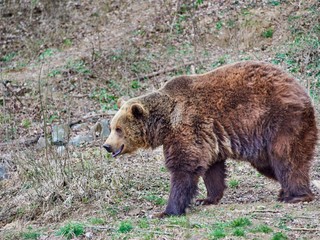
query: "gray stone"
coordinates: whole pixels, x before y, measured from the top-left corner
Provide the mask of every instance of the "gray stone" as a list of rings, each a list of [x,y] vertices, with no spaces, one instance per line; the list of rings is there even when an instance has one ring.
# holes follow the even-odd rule
[[[79,146],[80,144],[93,141],[93,136],[91,135],[78,135],[70,139],[69,143],[70,145]]]
[[[91,127],[90,132],[95,139],[97,135],[98,136],[104,138],[108,136],[109,136],[110,132],[109,125],[109,120],[105,120],[105,119],[98,122],[97,121],[95,125]]]
[[[82,124],[77,124],[71,127],[73,129],[71,130],[78,131],[88,129],[88,124],[86,123],[80,123]]]
[[[45,148],[46,146],[46,141],[44,137],[40,137],[38,140],[36,147],[39,149]]]
[[[6,169],[1,163],[0,166],[0,181],[8,178]]]
[[[313,180],[312,182],[318,189],[319,191],[320,189],[320,180]]]
[[[61,156],[63,156],[66,150],[65,146],[58,146],[57,151],[57,153]]]
[[[70,130],[70,128],[68,125],[64,124],[59,124],[61,125],[54,125],[52,128],[52,144],[60,146],[65,144],[68,142],[68,138]]]
[[[108,137],[110,133],[109,122],[109,120],[104,119],[100,121],[100,122],[102,126],[102,130],[100,136],[100,137],[105,138],[103,137]]]
[[[86,231],[85,236],[87,239],[92,239],[93,237],[93,233],[91,232],[87,232]]]

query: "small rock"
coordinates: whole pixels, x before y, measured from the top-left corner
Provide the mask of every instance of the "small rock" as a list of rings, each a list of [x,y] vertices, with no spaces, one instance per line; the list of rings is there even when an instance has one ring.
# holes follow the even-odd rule
[[[104,119],[100,121],[101,125],[102,125],[102,128],[101,135],[99,136],[104,137],[108,137],[110,133],[109,122],[109,120]]]
[[[38,140],[36,147],[39,149],[45,148],[46,146],[46,141],[44,137],[40,137]]]
[[[85,235],[86,238],[91,239],[93,238],[93,233],[91,232],[86,232]]]
[[[0,165],[0,181],[8,178],[6,169],[5,168],[1,163]]]
[[[72,130],[77,131],[84,130],[88,128],[88,124],[86,123],[80,123],[82,124],[77,124],[72,126],[72,128],[71,126]]]
[[[320,180],[313,180],[312,182],[320,191]]]
[[[117,110],[108,110],[106,113],[109,115],[115,115],[117,112]]]
[[[91,135],[78,135],[70,139],[69,144],[71,145],[78,146],[83,143],[88,142],[94,141],[93,140],[93,136]]]
[[[54,125],[52,128],[52,142],[54,145],[58,145],[60,146],[66,144],[67,142],[70,130],[70,127],[68,125],[64,124],[59,124],[61,125]]]
[[[108,136],[109,136],[110,132],[109,125],[109,120],[105,120],[105,119],[98,122],[90,129],[91,134],[95,137],[98,135],[100,137],[104,138]]]
[[[61,156],[65,153],[66,149],[65,146],[59,146],[57,149],[57,153]]]

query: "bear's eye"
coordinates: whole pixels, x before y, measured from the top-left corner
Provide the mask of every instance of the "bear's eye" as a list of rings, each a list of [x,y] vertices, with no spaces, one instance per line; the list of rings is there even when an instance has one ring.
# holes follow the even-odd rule
[[[118,127],[115,129],[118,134],[121,134],[122,133],[122,129]]]

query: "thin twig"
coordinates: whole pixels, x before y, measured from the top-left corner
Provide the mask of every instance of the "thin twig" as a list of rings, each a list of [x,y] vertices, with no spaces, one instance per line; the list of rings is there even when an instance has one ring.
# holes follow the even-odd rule
[[[268,212],[273,213],[280,213],[280,212],[276,210],[272,210],[266,209],[264,210],[253,210],[250,212],[255,212],[268,213]]]
[[[320,231],[320,229],[318,228],[294,228],[288,227],[289,230],[298,231]]]
[[[135,231],[147,233],[151,233],[155,234],[162,235],[172,236],[173,234],[165,232],[158,231],[146,230],[139,229],[135,229]]]
[[[41,136],[41,134],[38,134],[38,135],[32,138],[30,138],[23,140],[19,139],[14,141],[2,143],[0,143],[0,148],[3,147],[5,147],[9,145],[16,145],[29,146],[35,143],[37,143],[37,142]]]
[[[111,227],[105,226],[100,226],[98,225],[94,226],[90,225],[86,227],[96,230],[102,230],[100,231],[105,230],[109,230],[114,231],[115,229]]]
[[[138,76],[131,79],[131,81],[136,80],[142,80],[146,78],[152,78],[156,76],[158,76],[165,73],[174,71],[183,67],[199,63],[200,62],[202,62],[199,60],[197,61],[193,61],[187,62],[183,64],[174,67],[168,68],[170,69],[165,69],[155,72],[141,76]]]
[[[80,119],[70,122],[69,125],[71,128],[74,125],[79,124],[83,122],[88,119],[93,118],[104,116],[110,116],[115,114],[113,113],[98,113],[100,114],[96,114],[85,117],[83,117]]]
[[[42,116],[43,120],[43,129],[45,141],[45,154],[47,162],[49,162],[48,153],[48,144],[49,146],[48,140],[47,125],[46,112],[45,105],[42,100],[41,89],[41,76],[43,68],[43,63],[41,63],[38,80],[38,88],[39,94],[40,108],[40,112]]]

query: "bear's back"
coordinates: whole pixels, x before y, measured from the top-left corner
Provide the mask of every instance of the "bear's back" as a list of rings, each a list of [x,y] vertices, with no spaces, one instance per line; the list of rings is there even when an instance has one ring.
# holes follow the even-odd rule
[[[299,108],[303,108],[307,106],[311,106],[310,98],[302,86],[292,77],[280,69],[268,63],[251,61],[247,61],[224,66],[205,74],[198,75],[184,76],[177,77],[167,82],[160,91],[164,92],[169,95],[178,102],[183,102],[189,105],[193,105],[198,109],[202,109],[209,113],[234,111],[245,106],[252,110],[255,108],[266,109],[278,106],[280,110],[288,105],[293,105]]]

